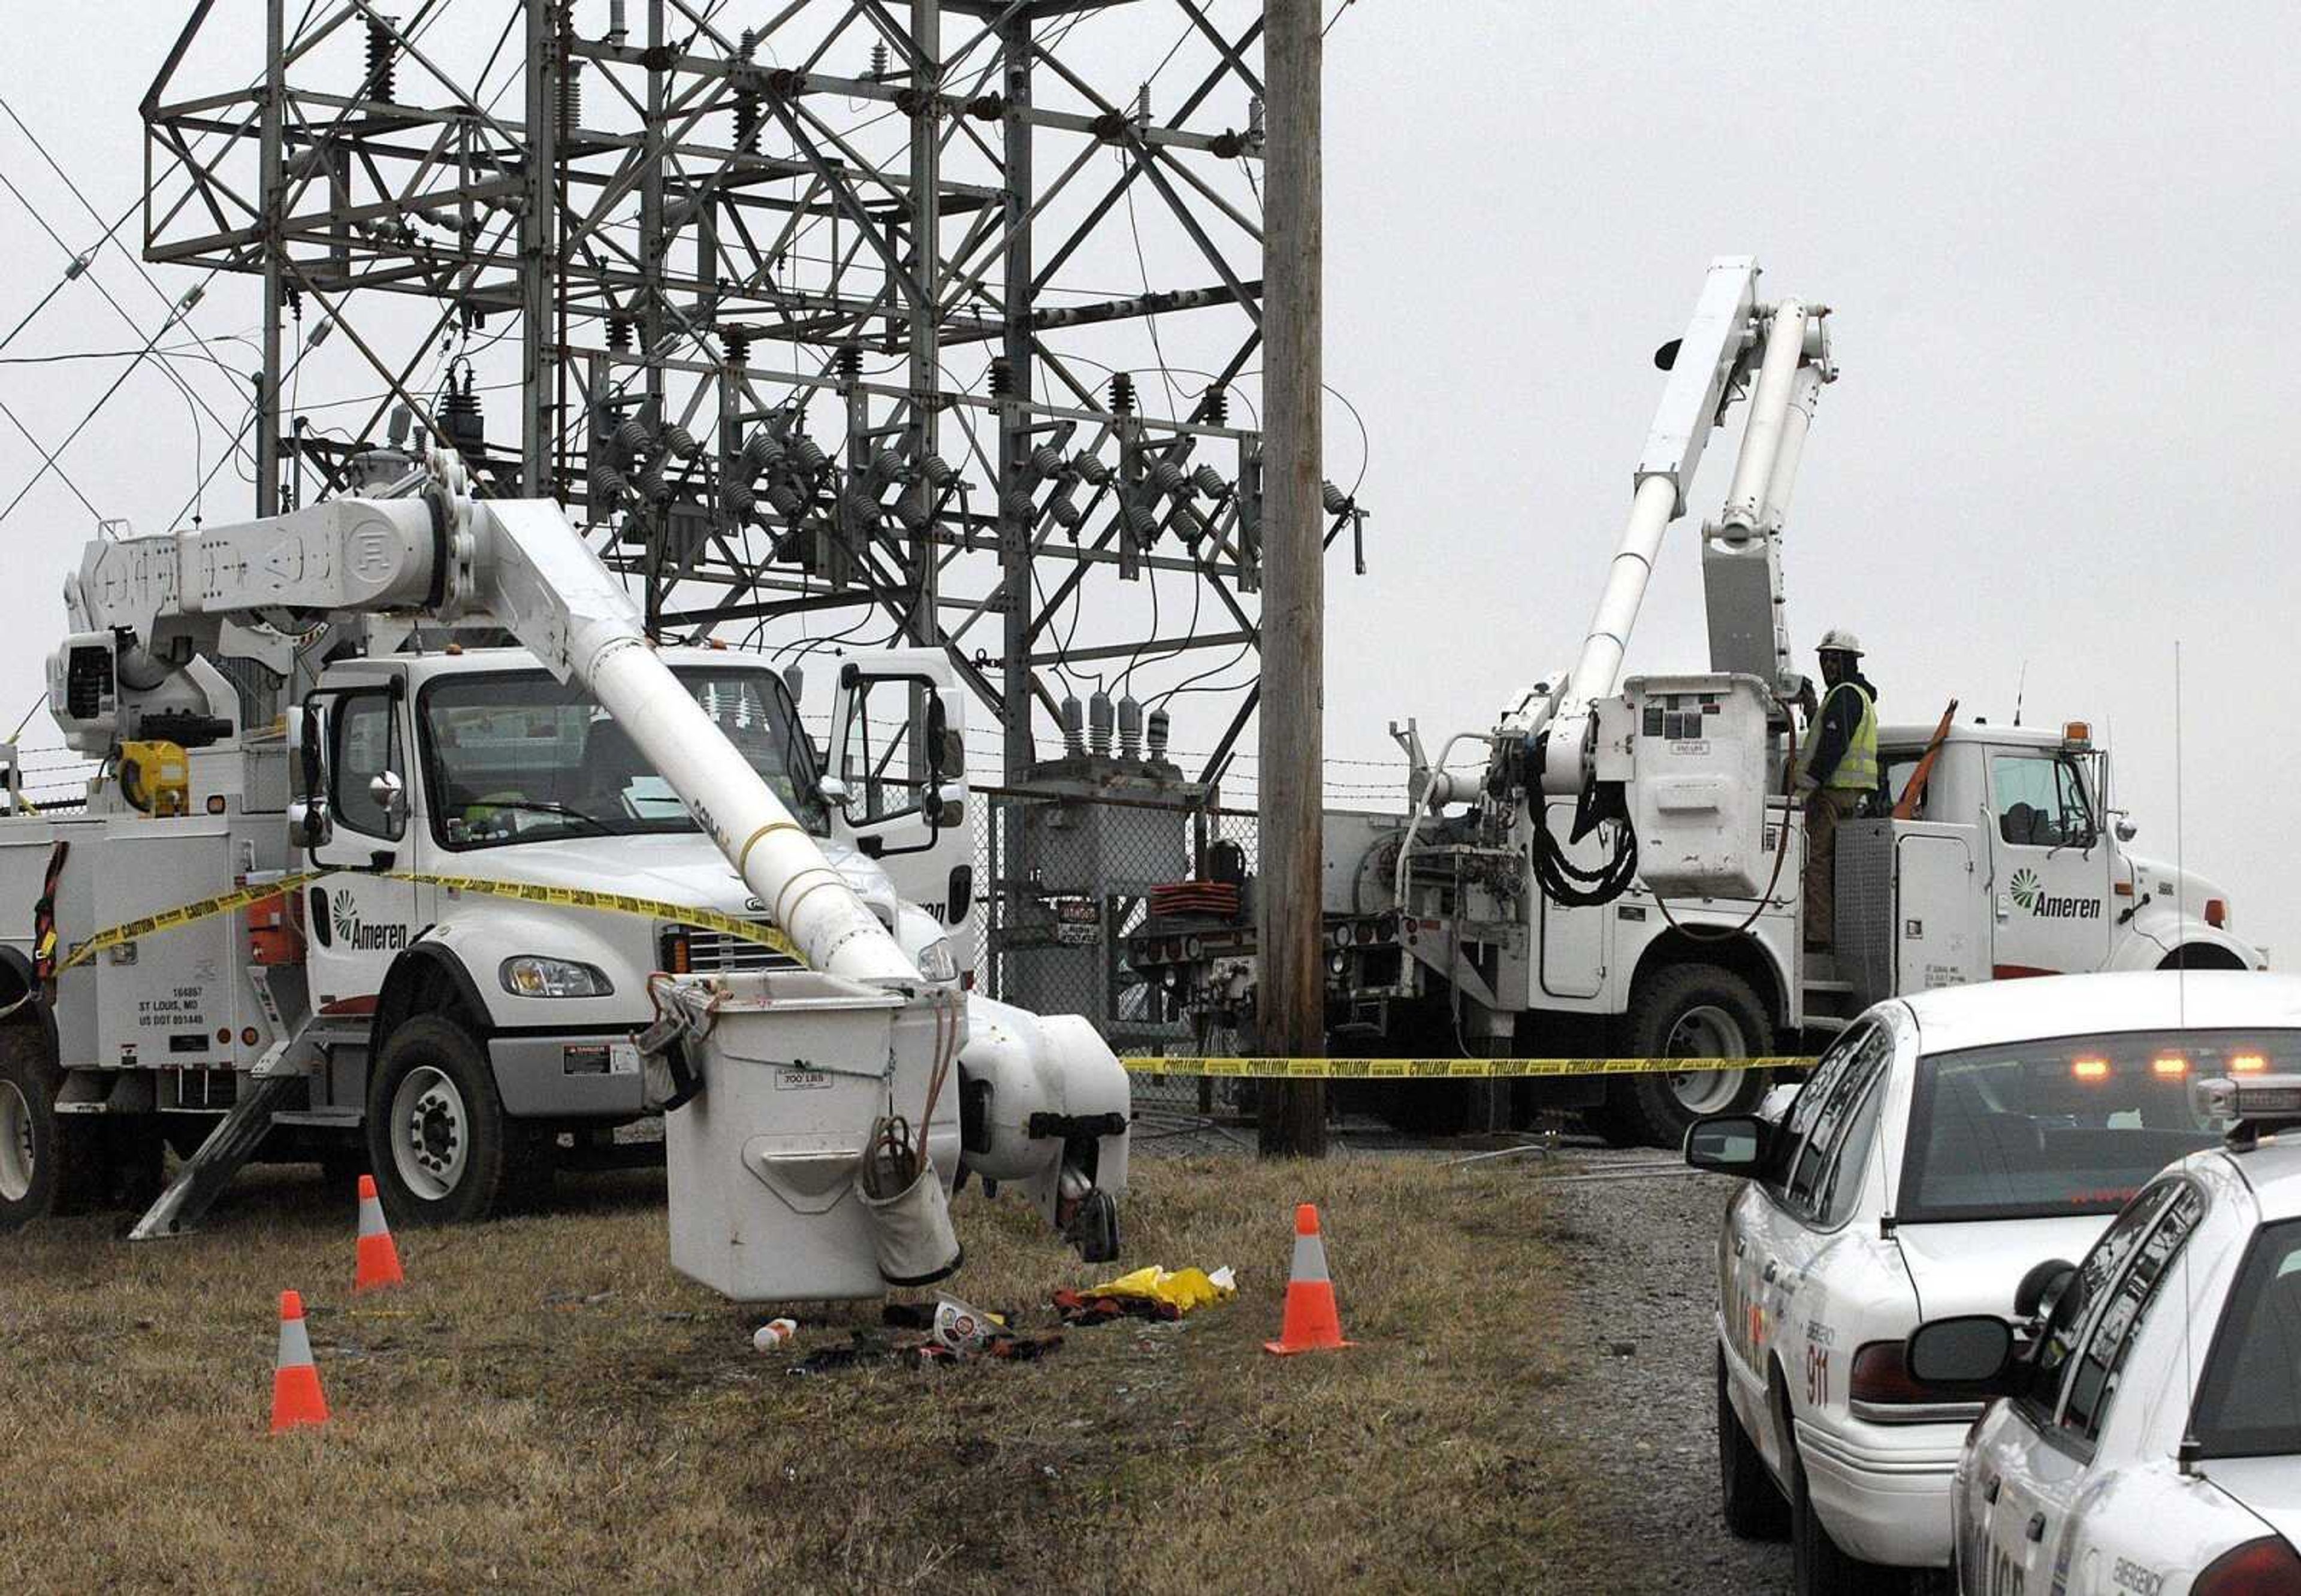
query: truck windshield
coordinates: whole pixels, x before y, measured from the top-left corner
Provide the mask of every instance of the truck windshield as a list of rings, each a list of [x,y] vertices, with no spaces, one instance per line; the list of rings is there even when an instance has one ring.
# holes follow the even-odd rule
[[[2235,1032],[2167,1028],[2055,1038],[1929,1055],[1918,1060],[1897,1214],[1903,1223],[2113,1214],[2167,1164],[2220,1141],[2222,1127],[2193,1111],[2188,1088],[2196,1079],[2301,1068],[2301,1031]]]
[[[434,833],[444,846],[461,849],[569,837],[690,831],[699,829],[685,806],[619,725],[579,687],[561,684],[545,673],[523,672],[442,677],[421,694],[421,718]],[[679,680],[800,823],[819,836],[829,832],[828,814],[819,797],[812,752],[783,683],[772,672],[738,667],[675,668]]]
[[[2301,1455],[2301,1219],[2267,1224],[2257,1233],[2212,1348],[2197,1398],[2194,1430],[2205,1458]]]

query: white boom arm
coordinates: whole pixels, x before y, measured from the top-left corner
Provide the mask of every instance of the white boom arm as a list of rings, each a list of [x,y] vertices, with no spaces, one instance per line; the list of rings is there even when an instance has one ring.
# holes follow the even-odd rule
[[[420,497],[340,498],[272,518],[195,533],[92,542],[65,595],[79,631],[122,634],[121,677],[145,687],[187,665],[197,648],[265,657],[284,672],[292,658],[291,633],[347,614],[412,613],[446,620],[485,616],[506,628],[561,680],[581,681],[644,753],[815,969],[865,981],[916,982],[920,973],[785,806],[653,652],[640,609],[550,500],[474,500],[464,491],[460,465],[437,455]]]
[[[1588,781],[1592,705],[1617,691],[1627,649],[1667,526],[1686,512],[1687,494],[1710,435],[1755,364],[1757,380],[1726,510],[1706,541],[1732,556],[1709,581],[1713,669],[1748,669],[1775,681],[1788,664],[1780,620],[1776,539],[1819,385],[1828,377],[1819,314],[1796,299],[1765,307],[1755,299],[1759,267],[1753,257],[1732,256],[1713,261],[1686,333],[1667,357],[1669,378],[1637,467],[1631,510],[1588,631],[1573,667],[1547,692],[1527,704],[1528,717],[1511,729],[1528,740],[1548,731],[1539,785],[1552,796],[1580,793]],[[1755,632],[1768,655],[1762,671],[1741,661],[1749,647],[1736,640]],[[1757,551],[1756,583],[1742,579],[1745,547]]]

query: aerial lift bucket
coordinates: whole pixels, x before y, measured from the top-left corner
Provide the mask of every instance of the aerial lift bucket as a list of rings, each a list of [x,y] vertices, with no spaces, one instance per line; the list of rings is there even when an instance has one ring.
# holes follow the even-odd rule
[[[665,1102],[671,1258],[676,1270],[740,1302],[772,1302],[866,1298],[947,1274],[959,1260],[946,1203],[961,1150],[958,1090],[941,1091],[923,1128],[932,1082],[966,1039],[963,999],[943,990],[918,994],[799,969],[656,979],[652,989],[665,1019],[641,1040],[659,1074],[655,1095]],[[861,1179],[876,1126],[899,1116],[925,1144],[932,1162],[906,1189],[881,1201],[866,1196]]]

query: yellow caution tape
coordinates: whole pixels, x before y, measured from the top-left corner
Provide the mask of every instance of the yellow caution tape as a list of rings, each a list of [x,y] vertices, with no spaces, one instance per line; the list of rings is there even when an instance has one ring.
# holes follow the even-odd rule
[[[1449,1079],[1455,1080],[1544,1078],[1812,1067],[1817,1059],[1811,1056],[1769,1056],[1747,1057],[1572,1057],[1542,1058],[1460,1057],[1400,1058],[1190,1057],[1134,1056],[1121,1059],[1126,1070],[1136,1074],[1251,1079],[1415,1080]]]
[[[327,871],[301,873],[202,898],[109,928],[76,945],[57,968],[58,973],[82,965],[110,948],[189,925],[336,876],[393,881],[550,906],[626,914],[690,925],[759,944],[804,964],[798,947],[778,928],[748,921],[718,910],[625,895],[526,882],[412,872]]]

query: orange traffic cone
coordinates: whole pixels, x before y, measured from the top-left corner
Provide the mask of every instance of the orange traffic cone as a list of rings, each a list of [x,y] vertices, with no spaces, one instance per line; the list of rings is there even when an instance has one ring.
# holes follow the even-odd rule
[[[1295,1241],[1281,1335],[1277,1341],[1264,1343],[1267,1351],[1283,1355],[1355,1345],[1343,1338],[1335,1299],[1329,1274],[1315,1205],[1306,1203],[1297,1207]]]
[[[326,1424],[328,1413],[313,1357],[299,1294],[293,1290],[281,1292],[279,1344],[276,1364],[271,1433],[276,1434],[302,1426],[318,1426]]]
[[[382,1211],[372,1175],[362,1174],[358,1182],[359,1208],[355,1291],[404,1284],[405,1278],[398,1256]]]

